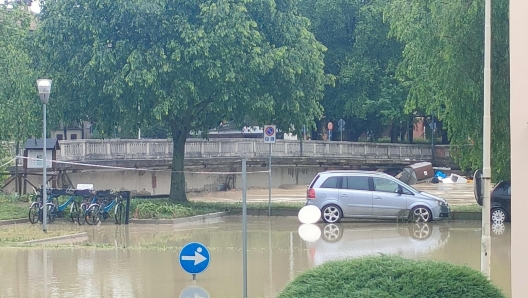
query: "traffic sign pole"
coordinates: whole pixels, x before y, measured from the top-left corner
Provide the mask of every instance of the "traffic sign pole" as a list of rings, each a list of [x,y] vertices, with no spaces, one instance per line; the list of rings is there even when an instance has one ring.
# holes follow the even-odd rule
[[[264,143],[269,143],[269,159],[268,166],[269,164],[268,175],[268,186],[269,190],[268,207],[268,216],[271,216],[271,168],[272,150],[272,146],[276,141],[276,126],[274,125],[266,125],[264,126],[264,130],[263,137]]]
[[[272,145],[270,142],[269,147],[269,161],[268,180],[269,195],[268,206],[268,216],[271,216],[271,183],[272,175],[271,171],[272,153]]]

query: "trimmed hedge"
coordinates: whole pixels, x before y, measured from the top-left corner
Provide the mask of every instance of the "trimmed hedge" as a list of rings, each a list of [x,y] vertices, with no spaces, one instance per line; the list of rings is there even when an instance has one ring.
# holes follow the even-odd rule
[[[302,273],[282,291],[278,298],[320,298],[324,297],[341,298],[405,298],[409,297],[446,298],[476,297],[481,298],[505,298],[504,294],[478,271],[465,266],[455,265],[449,263],[426,260],[416,261],[393,256],[381,256],[377,257],[368,257],[342,261],[329,262]]]

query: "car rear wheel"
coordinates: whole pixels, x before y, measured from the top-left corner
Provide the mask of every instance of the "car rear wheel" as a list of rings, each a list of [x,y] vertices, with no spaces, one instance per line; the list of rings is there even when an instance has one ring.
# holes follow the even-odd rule
[[[329,223],[337,223],[341,220],[342,216],[342,212],[340,208],[338,206],[334,205],[326,205],[322,210],[322,217],[324,222]]]
[[[507,214],[505,210],[501,208],[496,208],[491,210],[491,219],[492,223],[502,223],[507,221]]]
[[[410,215],[409,213],[409,217],[410,221],[415,222],[430,222],[432,219],[432,214],[430,210],[426,207],[422,206],[417,206],[412,209]]]

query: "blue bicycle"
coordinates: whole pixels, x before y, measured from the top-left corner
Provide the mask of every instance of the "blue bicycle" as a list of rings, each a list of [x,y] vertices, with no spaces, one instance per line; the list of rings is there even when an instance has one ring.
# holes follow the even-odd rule
[[[69,206],[70,212],[70,220],[74,223],[78,215],[79,209],[79,203],[75,201],[75,200],[78,195],[76,190],[72,189],[51,189],[51,194],[53,206],[50,211],[51,211],[51,215],[55,217],[55,218],[64,216],[64,212]],[[69,199],[64,202],[63,204],[59,204],[58,199],[61,196],[69,196]]]
[[[97,201],[92,203],[85,211],[84,214],[85,222],[90,225],[95,225],[102,221],[106,220],[109,216],[110,210],[114,207],[114,213],[116,217],[116,223],[121,224],[121,222],[117,222],[117,220],[123,218],[124,210],[122,202],[123,199],[118,191],[110,190],[106,190],[102,191],[97,191],[95,195]]]

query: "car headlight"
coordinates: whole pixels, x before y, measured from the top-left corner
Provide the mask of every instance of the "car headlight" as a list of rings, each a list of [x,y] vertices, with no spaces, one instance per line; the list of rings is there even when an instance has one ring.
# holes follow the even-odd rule
[[[445,201],[437,199],[433,199],[435,203],[439,205],[440,206],[447,206],[447,203]]]

